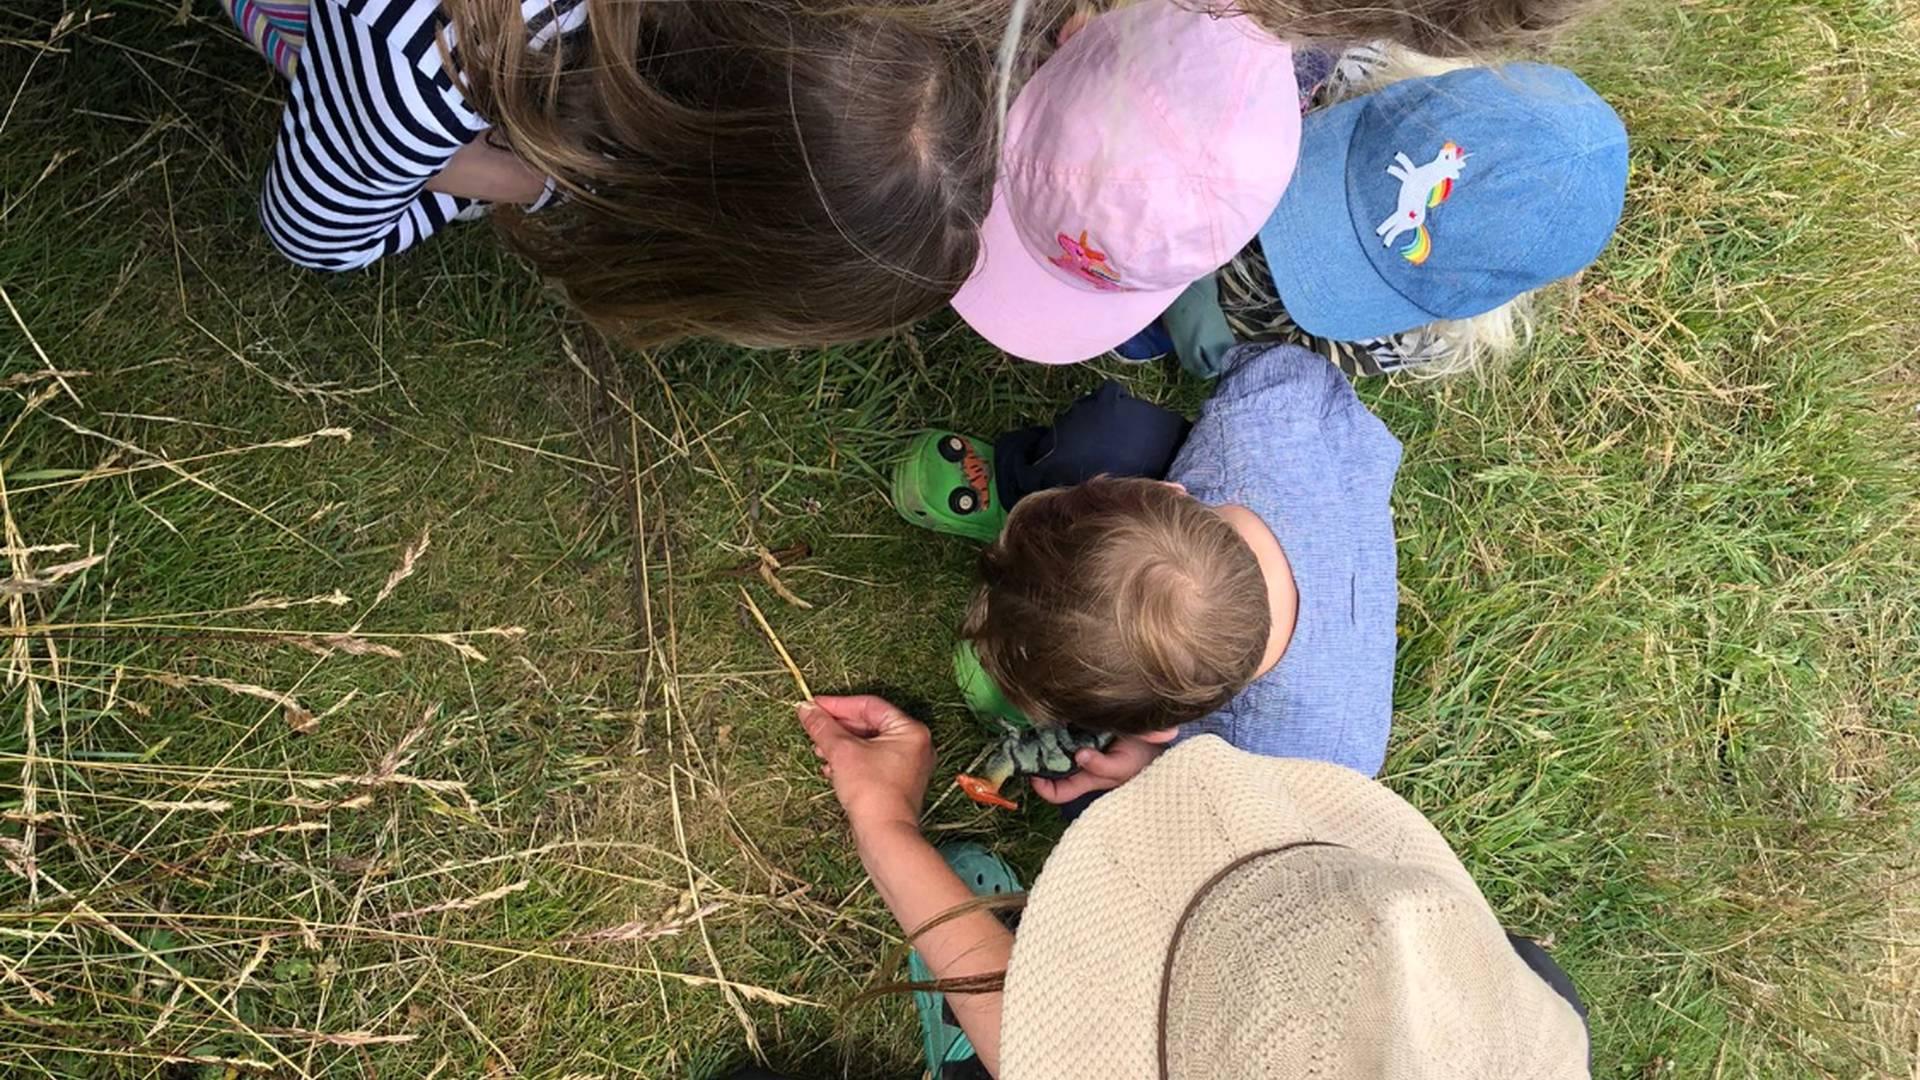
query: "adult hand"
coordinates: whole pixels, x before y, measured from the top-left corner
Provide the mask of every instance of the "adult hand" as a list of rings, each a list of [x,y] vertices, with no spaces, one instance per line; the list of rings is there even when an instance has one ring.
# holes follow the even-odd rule
[[[1074,760],[1080,771],[1063,779],[1053,780],[1035,777],[1031,787],[1040,797],[1051,803],[1064,804],[1090,792],[1107,790],[1117,787],[1146,768],[1167,748],[1163,741],[1153,741],[1135,736],[1119,736],[1103,752],[1088,748],[1075,753]]]
[[[897,707],[874,695],[846,697],[818,696],[813,704],[802,703],[796,711],[839,801],[856,832],[891,823],[904,823],[916,828],[935,760],[928,728]]]

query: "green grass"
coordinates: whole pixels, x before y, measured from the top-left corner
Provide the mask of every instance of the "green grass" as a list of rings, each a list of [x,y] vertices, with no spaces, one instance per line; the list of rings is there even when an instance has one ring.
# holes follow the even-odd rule
[[[0,1050],[9,1076],[116,1076],[279,1075],[704,1076],[747,1056],[748,1024],[775,1064],[810,1076],[914,1075],[916,1035],[904,1002],[845,1009],[895,943],[787,710],[795,689],[739,602],[746,587],[816,688],[883,688],[930,720],[951,775],[982,745],[946,676],[944,656],[970,581],[969,550],[899,523],[879,479],[900,437],[930,422],[986,433],[1039,418],[1107,373],[1185,407],[1203,388],[1141,369],[1045,371],[1006,363],[947,321],[895,340],[819,353],[688,348],[605,364],[561,309],[475,227],[362,275],[318,278],[282,266],[255,229],[251,202],[279,91],[207,5],[136,2],[48,42],[54,10],[0,15],[0,281],[20,317],[0,312],[0,465],[8,546],[71,544],[20,557],[0,577],[98,555],[98,563],[6,600],[9,652],[0,713]],[[1402,545],[1402,647],[1389,783],[1435,819],[1514,929],[1549,940],[1594,1005],[1597,1076],[1909,1076],[1915,1065],[1915,807],[1920,805],[1920,547],[1915,495],[1920,64],[1914,9],[1890,2],[1712,3],[1627,7],[1585,29],[1563,54],[1618,105],[1637,141],[1625,223],[1601,265],[1558,296],[1529,355],[1484,382],[1367,385],[1362,392],[1407,445],[1396,501]],[[1031,876],[1059,828],[1043,807],[992,817],[950,799],[930,819],[941,833],[987,837]],[[731,569],[801,541],[813,551],[781,575],[806,610]],[[311,651],[324,635],[350,634],[400,655]],[[423,535],[411,573],[375,599]],[[52,383],[23,326],[72,390]]]

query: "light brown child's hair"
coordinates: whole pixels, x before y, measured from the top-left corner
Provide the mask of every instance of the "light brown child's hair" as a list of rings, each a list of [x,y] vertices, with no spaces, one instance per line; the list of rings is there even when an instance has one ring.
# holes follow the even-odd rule
[[[452,23],[452,57],[468,101],[496,126],[489,137],[556,181],[565,201],[533,215],[502,207],[492,216],[507,240],[601,329],[642,346],[696,335],[756,346],[819,345],[863,339],[900,327],[943,307],[975,267],[995,168],[994,63],[1000,27],[962,27],[933,0],[898,0],[865,6],[834,0],[592,0],[584,29],[541,47],[530,43],[519,0],[442,0]],[[968,12],[985,6],[952,0]]]
[[[1015,505],[999,538],[980,557],[982,582],[961,631],[1006,697],[1037,723],[1071,725],[1088,731],[1139,734],[1175,727],[1220,709],[1253,678],[1268,643],[1271,620],[1266,580],[1252,550],[1226,520],[1176,485],[1148,479],[1100,477],[1075,486],[1031,494]]]

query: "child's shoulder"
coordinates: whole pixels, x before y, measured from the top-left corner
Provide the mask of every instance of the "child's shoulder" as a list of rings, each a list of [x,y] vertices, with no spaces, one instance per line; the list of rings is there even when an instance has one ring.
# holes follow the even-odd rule
[[[1249,344],[1238,347],[1227,358],[1225,368],[1206,404],[1210,409],[1238,402],[1257,401],[1263,412],[1272,409],[1308,408],[1313,414],[1322,414],[1358,401],[1347,378],[1321,354],[1299,346],[1288,344]]]
[[[1275,468],[1296,477],[1315,476],[1317,485],[1333,474],[1392,476],[1402,451],[1398,440],[1357,396],[1347,377],[1321,354],[1293,345],[1247,345],[1235,351],[1187,442],[1210,448],[1228,474],[1255,468],[1257,475],[1272,475]]]

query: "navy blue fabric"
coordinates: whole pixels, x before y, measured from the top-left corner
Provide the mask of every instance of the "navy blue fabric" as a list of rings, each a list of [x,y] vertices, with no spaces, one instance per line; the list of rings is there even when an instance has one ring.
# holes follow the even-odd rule
[[[1541,945],[1531,940],[1508,932],[1507,936],[1512,947],[1526,965],[1538,975],[1575,1010],[1585,1025],[1589,1019],[1588,1008],[1579,995],[1570,977]]]
[[[1191,426],[1181,414],[1134,397],[1110,380],[1057,415],[1052,427],[1029,427],[1010,432],[995,440],[995,483],[1004,506],[1011,508],[1022,498],[1036,491],[1077,484],[1099,475],[1165,477]]]

